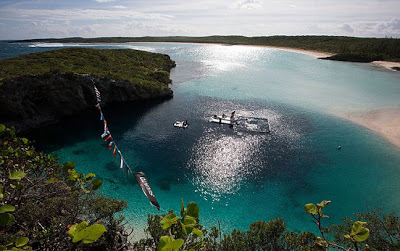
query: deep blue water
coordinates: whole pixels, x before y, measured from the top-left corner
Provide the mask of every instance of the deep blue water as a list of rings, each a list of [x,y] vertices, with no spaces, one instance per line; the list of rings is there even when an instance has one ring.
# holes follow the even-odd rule
[[[386,211],[399,211],[400,207],[400,151],[378,135],[360,126],[339,118],[334,115],[349,112],[361,112],[377,108],[395,107],[400,105],[400,79],[399,74],[362,64],[324,61],[305,55],[273,49],[239,46],[205,45],[161,43],[136,43],[132,44],[90,45],[97,48],[125,48],[140,49],[169,54],[178,64],[171,74],[174,99],[156,104],[109,107],[104,111],[110,130],[131,167],[146,173],[164,211],[171,208],[179,210],[180,199],[197,202],[201,209],[201,222],[207,226],[216,225],[219,220],[222,228],[226,233],[234,228],[247,229],[249,223],[259,220],[266,220],[279,216],[285,219],[292,230],[314,230],[310,219],[304,214],[303,205],[310,202],[318,202],[325,199],[333,201],[326,210],[333,223],[341,217],[366,210],[368,206],[379,207]],[[95,172],[103,181],[102,193],[128,201],[129,207],[125,213],[133,226],[140,230],[146,225],[146,214],[158,213],[156,209],[149,204],[134,180],[119,169],[119,159],[114,159],[100,137],[102,125],[96,111],[40,131],[35,137],[40,148],[58,156],[62,162],[75,161],[80,172]],[[208,122],[209,117],[215,114],[228,113],[233,110],[242,115],[269,118],[273,133],[266,135],[239,131]],[[62,43],[50,45],[2,44],[0,50],[0,58],[63,47]],[[177,120],[188,119],[190,126],[186,130],[174,128],[172,124]],[[337,150],[338,145],[342,145],[342,150]]]

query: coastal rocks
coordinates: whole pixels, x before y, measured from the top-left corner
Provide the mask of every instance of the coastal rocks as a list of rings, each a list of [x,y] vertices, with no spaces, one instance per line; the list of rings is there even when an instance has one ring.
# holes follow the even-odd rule
[[[46,125],[55,123],[68,116],[75,115],[93,108],[96,103],[96,98],[93,87],[94,83],[102,95],[102,106],[113,103],[139,101],[151,99],[161,99],[170,98],[174,95],[172,91],[168,86],[168,82],[162,84],[166,85],[158,89],[147,89],[124,80],[115,80],[88,75],[80,75],[72,73],[51,72],[42,75],[34,76],[23,76],[10,80],[3,80],[3,84],[0,85],[0,123],[15,127],[22,132]]]

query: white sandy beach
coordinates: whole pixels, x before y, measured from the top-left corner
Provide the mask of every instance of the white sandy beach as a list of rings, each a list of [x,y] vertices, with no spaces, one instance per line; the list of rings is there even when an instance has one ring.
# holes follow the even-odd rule
[[[265,46],[260,46],[266,48],[277,49],[289,51],[299,53],[305,54],[313,56],[317,58],[322,57],[328,57],[334,55],[334,54],[326,52],[313,51],[300,49],[289,48],[287,47],[283,47]]]
[[[284,50],[299,53],[305,54],[313,56],[317,58],[324,57],[329,57],[335,55],[334,53],[323,52],[317,51],[304,50],[300,49],[296,49],[284,47],[265,46],[263,45],[257,46],[259,45],[254,45],[255,46],[267,48]],[[391,68],[393,67],[400,67],[400,62],[380,61],[373,61],[371,64],[388,69],[389,70],[394,71],[396,71]],[[249,45],[252,46],[254,46],[253,45]]]
[[[385,138],[394,145],[400,148],[400,107],[396,108],[392,108],[375,110],[363,113],[356,113],[340,114],[339,116],[361,125],[379,134]]]
[[[393,108],[374,110],[364,113],[358,113],[336,114],[340,117],[347,119],[355,123],[363,126],[377,133],[387,139],[391,143],[396,146],[400,149],[400,107],[396,108]],[[322,52],[288,48],[282,47],[262,46],[262,47],[278,49],[311,55],[317,58],[322,57],[328,57],[334,55],[329,53]],[[393,71],[392,67],[400,67],[400,62],[374,61],[372,64]]]
[[[363,126],[377,133],[387,139],[391,143],[396,146],[400,149],[400,107],[396,108],[390,108],[384,109],[374,110],[364,113],[356,113],[340,114],[339,116],[346,119]],[[306,54],[316,57],[328,57],[334,55],[328,53],[296,49],[277,47],[269,47],[272,48],[276,48],[289,51]],[[372,62],[372,64],[394,71],[391,67],[400,67],[400,62],[376,61]]]
[[[372,64],[382,67],[386,68],[393,71],[396,71],[391,68],[393,67],[399,67],[400,69],[400,62],[396,62],[382,61],[373,61]]]

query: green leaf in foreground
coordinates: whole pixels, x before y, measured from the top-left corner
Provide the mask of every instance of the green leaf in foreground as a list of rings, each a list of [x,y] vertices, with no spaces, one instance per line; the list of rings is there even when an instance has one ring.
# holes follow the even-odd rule
[[[87,181],[88,181],[94,178],[96,175],[92,173],[90,173],[86,175],[85,178]]]
[[[45,181],[46,184],[50,184],[55,183],[60,181],[56,178],[54,177],[51,178]]]
[[[356,221],[353,225],[352,227],[351,234],[350,234],[355,241],[360,242],[365,241],[369,236],[369,229],[362,226],[366,224],[366,222]]]
[[[196,228],[193,228],[192,233],[193,233],[199,237],[200,237],[200,238],[204,236],[203,232]]]
[[[0,214],[0,226],[4,226],[11,225],[15,218],[12,214],[7,213],[4,213]]]
[[[158,248],[157,250],[162,251],[178,251],[180,247],[184,244],[184,240],[182,239],[178,239],[174,240],[172,237],[168,236],[162,236],[160,239],[159,243]]]
[[[14,212],[15,211],[15,207],[10,205],[4,205],[0,207],[0,213],[10,212]]]
[[[99,224],[94,224],[88,227],[88,226],[87,222],[80,222],[82,223],[72,225],[67,233],[72,237],[72,241],[75,243],[81,241],[83,242],[81,243],[87,244],[91,243],[95,241],[102,236],[103,233],[107,231],[105,227],[103,225]]]
[[[21,247],[25,245],[29,242],[29,239],[26,237],[21,237],[17,239],[15,243],[16,247]]]
[[[94,179],[93,181],[92,179],[92,189],[95,190],[99,189],[102,185],[102,181],[98,179]]]
[[[19,180],[25,177],[26,175],[27,174],[23,171],[12,171],[11,173],[10,171],[9,178],[12,180]]]
[[[196,221],[194,217],[189,216],[185,216],[182,221],[185,226],[185,228],[187,232],[187,234],[191,233],[196,223]]]
[[[67,162],[63,164],[63,168],[65,172],[68,172],[68,170],[73,169],[74,169],[76,165],[75,164],[74,162],[70,161],[68,162]]]
[[[198,205],[194,202],[190,202],[187,207],[188,211],[187,213],[188,215],[193,217],[197,219],[199,216],[199,210],[200,210]]]
[[[304,208],[307,213],[312,214],[314,215],[318,213],[318,210],[316,205],[312,203],[309,203],[305,205]]]
[[[3,192],[3,187],[0,183],[0,199],[1,201],[4,197]]]
[[[163,229],[166,229],[170,227],[171,225],[176,223],[179,218],[177,216],[176,217],[174,213],[171,213],[167,215],[163,217],[164,218],[160,221],[160,225],[161,224]]]
[[[0,124],[0,133],[4,131],[5,131],[6,127],[4,124]]]

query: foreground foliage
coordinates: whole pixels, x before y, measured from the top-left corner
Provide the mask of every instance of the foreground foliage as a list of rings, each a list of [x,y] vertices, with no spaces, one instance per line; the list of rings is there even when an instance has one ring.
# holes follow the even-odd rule
[[[123,218],[116,218],[115,213],[123,210],[126,206],[126,202],[95,195],[95,191],[101,188],[102,182],[92,173],[85,175],[76,171],[74,163],[68,162],[62,165],[53,157],[35,150],[28,139],[16,137],[14,128],[7,128],[3,125],[0,125],[0,239],[0,250],[46,250],[93,249],[112,250],[123,247],[127,243],[123,239],[123,229],[120,224]]]
[[[284,220],[279,218],[272,219],[267,222],[259,221],[250,224],[250,229],[246,231],[233,230],[230,234],[222,234],[221,230],[213,225],[208,231],[200,223],[199,214],[200,210],[196,203],[190,202],[186,209],[182,201],[180,218],[172,211],[164,215],[148,215],[148,227],[144,231],[150,236],[134,243],[134,250],[148,250],[171,251],[184,250],[223,251],[230,250],[235,251],[272,250],[276,251],[305,250],[399,250],[400,244],[400,220],[393,214],[384,215],[378,209],[370,212],[355,214],[354,218],[346,217],[341,225],[323,226],[323,219],[329,217],[323,212],[331,201],[323,201],[319,203],[309,203],[304,206],[305,212],[310,215],[317,228],[318,234],[306,231],[299,233],[288,230]]]

